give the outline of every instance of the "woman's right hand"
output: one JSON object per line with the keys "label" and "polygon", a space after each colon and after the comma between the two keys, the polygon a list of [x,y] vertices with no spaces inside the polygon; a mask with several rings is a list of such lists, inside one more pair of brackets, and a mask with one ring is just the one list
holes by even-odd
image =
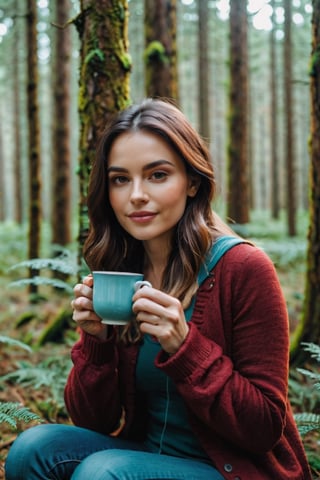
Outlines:
{"label": "woman's right hand", "polygon": [[74,285],[74,293],[75,297],[72,301],[71,304],[73,311],[73,319],[82,330],[91,335],[92,335],[104,341],[107,337],[107,325],[101,324],[101,318],[94,312],[92,299],[93,295],[93,279],[92,275],[88,275],[83,279],[83,283]]}

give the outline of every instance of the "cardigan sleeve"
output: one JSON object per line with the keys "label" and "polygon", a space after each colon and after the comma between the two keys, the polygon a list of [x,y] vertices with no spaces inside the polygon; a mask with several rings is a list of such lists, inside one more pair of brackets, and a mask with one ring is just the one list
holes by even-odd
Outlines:
{"label": "cardigan sleeve", "polygon": [[[269,258],[258,248],[248,245],[241,245],[234,248],[226,254],[214,270],[215,282],[213,289],[197,293],[205,299],[202,315],[202,322],[197,325],[191,320],[189,333],[185,342],[178,352],[169,358],[160,353],[156,361],[157,366],[164,371],[173,379],[191,414],[191,422],[206,429],[208,436],[217,434],[229,442],[252,453],[262,453],[271,449],[281,437],[285,425],[287,396],[288,358],[289,343],[288,334],[288,321],[285,303],[275,270]],[[225,338],[221,341],[220,331],[224,332]]]}
{"label": "cardigan sleeve", "polygon": [[73,367],[69,375],[65,389],[65,404],[72,420],[75,425],[94,430],[103,433],[112,433],[119,425],[122,411],[119,391],[117,365],[117,351],[114,340],[112,338],[102,342],[83,332],[81,338],[74,346],[71,353],[71,357],[73,362]]}

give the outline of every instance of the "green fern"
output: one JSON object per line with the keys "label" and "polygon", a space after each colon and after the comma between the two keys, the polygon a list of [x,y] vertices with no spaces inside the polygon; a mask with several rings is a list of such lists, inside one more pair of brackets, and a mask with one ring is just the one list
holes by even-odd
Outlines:
{"label": "green fern", "polygon": [[38,276],[34,276],[34,277],[26,279],[22,279],[8,283],[10,287],[24,287],[30,285],[30,284],[38,286],[44,286],[44,285],[65,290],[66,292],[71,293],[73,292],[73,287],[71,287],[68,283],[58,279]]}
{"label": "green fern", "polygon": [[11,267],[10,271],[22,268],[27,268],[37,270],[46,269],[56,271],[68,275],[77,275],[77,268],[74,261],[70,261],[70,257],[64,255],[56,258],[39,258],[28,260],[23,261]]}
{"label": "green fern", "polygon": [[0,402],[0,423],[6,423],[10,425],[13,429],[17,429],[17,422],[21,422],[28,423],[32,421],[37,421],[41,422],[41,418],[36,414],[30,411],[29,408],[21,406],[21,404],[13,402]]}
{"label": "green fern", "polygon": [[23,361],[18,363],[19,368],[16,370],[0,377],[0,381],[14,381],[25,386],[32,386],[37,389],[43,386],[47,386],[54,387],[54,384],[65,383],[65,378],[69,371],[71,366],[71,362],[69,359],[59,358],[49,358],[39,363],[36,367],[29,362]]}
{"label": "green fern", "polygon": [[303,345],[305,351],[310,352],[312,358],[316,359],[317,362],[320,362],[320,346],[314,343],[302,342],[301,345]]}
{"label": "green fern", "polygon": [[[320,415],[312,412],[302,412],[294,415],[295,420],[297,424],[298,429],[301,435],[304,435],[311,431],[315,430],[320,431]],[[320,373],[302,368],[297,368],[297,372],[298,372],[313,381],[313,386],[318,392],[320,389]],[[318,362],[320,362],[320,346],[313,343],[304,342],[303,344],[304,350],[310,353],[312,358],[314,358]],[[320,399],[318,394],[318,404]]]}
{"label": "green fern", "polygon": [[318,390],[320,390],[320,374],[315,372],[310,371],[302,368],[297,368],[297,371],[304,375],[312,380],[316,380],[317,382],[313,384],[313,387],[317,389]]}
{"label": "green fern", "polygon": [[12,346],[21,348],[31,353],[32,351],[32,349],[26,344],[18,340],[8,337],[0,335],[0,343],[3,343],[9,346]]}
{"label": "green fern", "polygon": [[53,273],[53,277],[43,276],[34,276],[31,278],[23,278],[9,283],[9,287],[23,287],[31,285],[42,286],[50,286],[61,290],[65,290],[68,293],[72,293],[73,289],[71,285],[64,280],[64,278],[61,279],[61,275],[66,278],[78,275],[80,267],[78,265],[76,255],[64,248],[56,245],[56,251],[60,253],[57,257],[49,258],[36,258],[20,262],[12,266],[9,270],[9,272],[19,269],[25,269],[39,271],[47,270]]}
{"label": "green fern", "polygon": [[314,412],[318,410],[320,400],[318,392],[315,389],[311,388],[309,382],[301,382],[301,375],[297,372],[292,370],[290,373],[289,384],[289,393],[291,405],[293,405],[296,411]]}
{"label": "green fern", "polygon": [[51,411],[57,411],[65,413],[65,408],[63,394],[67,377],[71,368],[71,359],[68,357],[51,357],[41,362],[36,366],[32,365],[30,362],[22,361],[18,363],[18,369],[0,377],[0,383],[7,382],[17,383],[27,388],[31,387],[37,390],[41,388],[47,388],[50,393],[46,402],[46,406],[42,405],[42,410]]}
{"label": "green fern", "polygon": [[299,431],[301,435],[305,435],[309,432],[315,430],[320,430],[320,415],[312,413],[302,412],[304,413],[298,413],[294,415],[295,420],[298,426]]}

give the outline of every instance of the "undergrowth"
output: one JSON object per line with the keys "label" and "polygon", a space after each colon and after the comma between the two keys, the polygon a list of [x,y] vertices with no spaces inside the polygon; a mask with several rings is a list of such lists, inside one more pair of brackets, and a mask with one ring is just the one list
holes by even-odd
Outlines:
{"label": "undergrowth", "polygon": [[35,405],[42,417],[50,422],[54,421],[58,417],[67,417],[63,396],[64,388],[68,374],[72,366],[70,357],[55,356],[57,357],[50,357],[34,365],[31,357],[30,361],[18,361],[16,370],[6,374],[0,377],[0,385],[6,383],[13,384],[17,384],[25,388],[30,388],[36,390],[43,389],[46,393],[46,397],[43,401],[42,399]]}
{"label": "undergrowth", "polygon": [[40,417],[36,413],[31,412],[29,408],[22,406],[18,403],[12,402],[0,402],[0,423],[6,423],[12,427],[12,429],[18,430],[21,423],[28,423],[32,421],[41,421]]}

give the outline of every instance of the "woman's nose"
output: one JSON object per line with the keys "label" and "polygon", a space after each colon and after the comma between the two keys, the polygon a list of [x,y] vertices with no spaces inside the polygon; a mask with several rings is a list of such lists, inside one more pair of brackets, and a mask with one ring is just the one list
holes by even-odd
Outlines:
{"label": "woman's nose", "polygon": [[144,186],[142,181],[138,180],[137,181],[133,181],[132,185],[131,198],[131,202],[146,202],[148,199],[148,195],[145,187]]}

